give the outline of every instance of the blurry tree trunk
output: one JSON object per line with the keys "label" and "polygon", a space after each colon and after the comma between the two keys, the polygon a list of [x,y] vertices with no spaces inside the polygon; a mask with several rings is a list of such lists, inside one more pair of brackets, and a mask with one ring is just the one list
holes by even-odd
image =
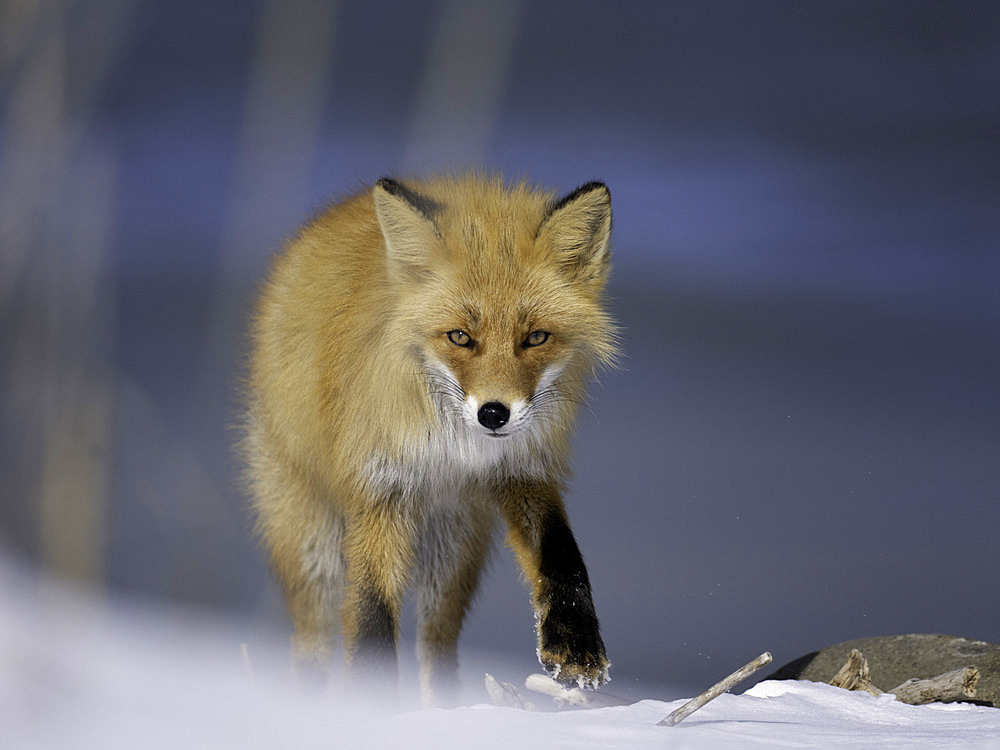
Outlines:
{"label": "blurry tree trunk", "polygon": [[[88,137],[87,127],[100,87],[123,48],[135,3],[131,0],[107,0],[81,8],[71,2],[0,4],[0,69],[10,81],[0,123],[0,141],[5,145],[0,195],[0,307],[8,350],[0,365],[6,388],[0,406],[5,415],[4,453],[0,457],[9,506],[36,514],[37,539],[18,539],[26,552],[37,554],[44,568],[69,578],[97,583],[103,577],[107,499],[110,480],[113,398],[111,355],[113,345],[114,305],[107,264],[115,166],[109,147]],[[14,533],[29,532],[21,522]]]}
{"label": "blurry tree trunk", "polygon": [[105,267],[108,227],[110,223],[113,178],[110,157],[96,156],[76,185],[65,216],[65,235],[72,238],[72,245],[54,246],[48,260],[47,351],[43,401],[43,448],[41,482],[39,495],[41,561],[50,571],[67,578],[94,583],[103,580],[107,502],[110,488],[114,375],[112,369],[113,298]]}
{"label": "blurry tree trunk", "polygon": [[490,0],[446,0],[441,7],[422,76],[416,108],[403,164],[405,169],[420,171],[469,168],[486,163],[503,100],[504,88],[513,51],[521,2],[517,0],[494,2]]}
{"label": "blurry tree trunk", "polygon": [[[332,70],[335,3],[328,0],[289,3],[282,0],[265,0],[258,7],[253,58],[243,107],[233,183],[223,229],[220,265],[197,367],[196,398],[207,407],[205,415],[214,425],[231,419],[231,404],[219,395],[232,393],[234,365],[238,363],[248,325],[248,284],[247,270],[266,267],[263,260],[279,249],[280,243],[315,205],[308,201],[308,186],[319,140],[323,113],[328,99]],[[219,403],[222,408],[217,414],[210,405]]]}

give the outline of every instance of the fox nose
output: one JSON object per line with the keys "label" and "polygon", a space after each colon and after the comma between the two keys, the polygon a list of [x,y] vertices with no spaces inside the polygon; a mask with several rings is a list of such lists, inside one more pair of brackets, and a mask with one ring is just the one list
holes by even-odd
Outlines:
{"label": "fox nose", "polygon": [[488,402],[479,409],[477,416],[479,422],[488,429],[495,430],[501,427],[509,421],[510,415],[509,409],[503,404],[499,402]]}

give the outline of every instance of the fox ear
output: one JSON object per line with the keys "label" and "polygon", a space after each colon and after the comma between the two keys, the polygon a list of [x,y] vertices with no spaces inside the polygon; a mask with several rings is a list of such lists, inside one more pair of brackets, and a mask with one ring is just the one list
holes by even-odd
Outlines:
{"label": "fox ear", "polygon": [[441,237],[432,217],[441,209],[437,203],[391,179],[382,178],[373,186],[373,198],[376,216],[386,244],[387,258],[392,276],[404,275],[422,279],[430,273],[431,265],[430,261],[433,250],[441,244]]}
{"label": "fox ear", "polygon": [[611,198],[609,189],[602,182],[591,182],[580,187],[556,203],[549,211],[536,236],[536,244],[544,246],[555,255],[558,261],[577,281],[600,282],[604,280],[610,265]]}

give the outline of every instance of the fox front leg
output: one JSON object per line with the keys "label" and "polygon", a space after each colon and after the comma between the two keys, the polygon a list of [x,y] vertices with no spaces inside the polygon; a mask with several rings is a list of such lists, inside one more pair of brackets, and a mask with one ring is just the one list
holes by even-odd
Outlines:
{"label": "fox front leg", "polygon": [[537,628],[539,660],[551,676],[562,684],[595,688],[607,682],[610,663],[607,659],[592,598],[590,583],[581,554],[568,524],[558,489],[547,482],[512,486],[503,494],[501,507],[508,526],[508,540],[514,549],[525,575],[531,583]]}
{"label": "fox front leg", "polygon": [[342,613],[344,647],[350,673],[363,683],[375,686],[395,687],[397,680],[397,647],[400,607],[412,561],[412,522],[392,502],[377,502],[349,517],[346,524],[344,541],[348,585]]}

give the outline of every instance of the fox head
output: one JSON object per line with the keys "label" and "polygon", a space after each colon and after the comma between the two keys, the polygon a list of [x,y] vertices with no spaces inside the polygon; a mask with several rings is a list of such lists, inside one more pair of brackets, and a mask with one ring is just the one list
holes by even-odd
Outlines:
{"label": "fox head", "polygon": [[615,355],[615,327],[602,305],[603,290],[610,265],[611,196],[605,184],[591,181],[560,200],[524,185],[509,187],[498,181],[470,178],[406,185],[384,178],[373,187],[374,208],[385,243],[387,276],[397,308],[394,315],[402,345],[425,383],[426,395],[442,423],[486,439],[501,441],[520,434],[547,434],[553,427],[566,428],[583,394],[583,381],[596,364],[609,364]]}

